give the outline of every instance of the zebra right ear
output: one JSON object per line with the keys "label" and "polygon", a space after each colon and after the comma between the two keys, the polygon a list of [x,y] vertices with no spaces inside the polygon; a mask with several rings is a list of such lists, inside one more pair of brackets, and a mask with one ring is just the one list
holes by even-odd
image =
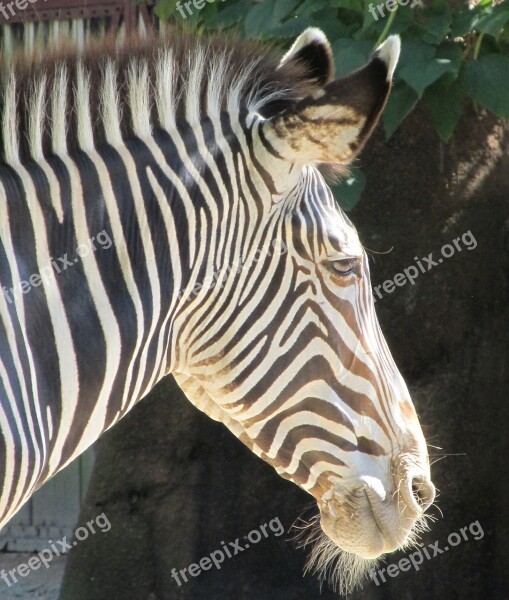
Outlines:
{"label": "zebra right ear", "polygon": [[392,35],[375,52],[368,64],[348,75],[330,82],[276,114],[261,122],[259,129],[260,141],[268,152],[274,157],[297,164],[349,164],[360,150],[373,130],[383,110],[390,90],[392,77],[400,52],[400,37]]}
{"label": "zebra right ear", "polygon": [[280,67],[293,62],[305,67],[305,76],[308,81],[316,84],[319,88],[324,86],[332,80],[335,71],[332,49],[325,35],[320,29],[311,27],[303,32],[295,41],[290,49],[283,57],[280,63]]}

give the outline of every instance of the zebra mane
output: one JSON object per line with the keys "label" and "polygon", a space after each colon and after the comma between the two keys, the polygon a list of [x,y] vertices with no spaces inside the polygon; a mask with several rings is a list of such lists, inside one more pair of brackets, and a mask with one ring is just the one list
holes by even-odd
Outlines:
{"label": "zebra mane", "polygon": [[173,129],[184,119],[191,125],[207,116],[214,119],[226,110],[234,115],[242,110],[257,111],[268,117],[309,92],[312,84],[305,76],[304,67],[292,61],[279,67],[280,53],[258,43],[242,41],[235,35],[207,36],[171,29],[165,34],[133,35],[118,41],[106,37],[89,39],[83,49],[71,39],[62,40],[50,49],[16,52],[8,59],[0,57],[0,107],[2,118],[0,137],[0,162],[11,164],[30,159],[39,160],[50,154],[64,155],[78,149],[88,152],[105,143],[117,145],[134,136],[142,138],[150,136],[154,128]]}

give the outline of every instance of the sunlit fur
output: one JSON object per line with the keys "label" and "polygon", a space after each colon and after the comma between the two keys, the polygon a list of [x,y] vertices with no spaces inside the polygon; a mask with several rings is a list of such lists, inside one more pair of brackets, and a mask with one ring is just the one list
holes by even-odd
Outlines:
{"label": "sunlit fur", "polygon": [[[85,52],[77,53],[73,40],[65,39],[59,45],[50,47],[43,52],[36,48],[33,55],[21,50],[0,58],[0,67],[3,73],[0,79],[1,137],[0,153],[5,163],[16,164],[27,156],[38,160],[49,145],[56,155],[66,155],[74,146],[89,152],[106,140],[114,146],[133,134],[141,138],[149,137],[155,125],[170,131],[183,115],[191,125],[199,123],[202,116],[202,101],[209,117],[215,120],[225,108],[235,114],[242,105],[256,112],[279,99],[289,102],[313,89],[302,77],[302,66],[289,64],[285,69],[277,69],[277,55],[270,49],[263,49],[251,42],[242,42],[226,35],[207,38],[193,37],[175,32],[169,37],[128,37],[118,47],[109,39],[89,39]],[[73,91],[71,103],[69,89]]]}

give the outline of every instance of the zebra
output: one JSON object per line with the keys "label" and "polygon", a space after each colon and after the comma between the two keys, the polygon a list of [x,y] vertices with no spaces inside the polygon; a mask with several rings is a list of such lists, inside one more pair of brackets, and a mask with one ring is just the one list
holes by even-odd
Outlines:
{"label": "zebra", "polygon": [[368,139],[385,105],[400,50],[399,37],[391,36],[375,50],[366,66],[336,80],[331,46],[321,30],[309,27],[282,57],[275,49],[230,35],[206,36],[174,29],[152,37],[128,36],[118,43],[91,38],[82,49],[71,43],[12,56],[2,67],[1,89],[0,242],[0,526],[7,521],[40,486],[98,439],[170,372],[192,403],[214,420],[221,422],[254,453],[313,497],[319,511],[310,524],[311,568],[326,573],[344,588],[355,582],[382,555],[412,543],[426,524],[425,512],[435,499],[426,445],[410,395],[383,337],[374,310],[367,257],[353,224],[337,205],[325,178],[342,175]]}

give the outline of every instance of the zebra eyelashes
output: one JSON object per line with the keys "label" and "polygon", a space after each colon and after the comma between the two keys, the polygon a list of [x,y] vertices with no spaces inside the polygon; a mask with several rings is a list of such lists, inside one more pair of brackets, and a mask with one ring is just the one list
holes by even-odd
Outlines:
{"label": "zebra eyelashes", "polygon": [[350,274],[354,272],[358,268],[359,264],[359,259],[354,257],[352,258],[347,258],[331,261],[329,264],[331,269],[337,274],[345,276]]}
{"label": "zebra eyelashes", "polygon": [[345,257],[345,258],[335,259],[334,260],[330,259],[323,263],[328,272],[337,277],[345,277],[352,274],[360,274],[361,257]]}
{"label": "zebra eyelashes", "polygon": [[[260,126],[260,139],[269,152],[282,159],[303,165],[320,163],[345,165],[351,162],[360,150],[376,125],[385,105],[390,89],[392,75],[399,56],[400,44],[398,36],[391,36],[377,50],[368,64],[362,68],[344,77],[327,83],[282,112],[267,119]],[[310,72],[316,72],[320,63],[315,51],[316,64],[310,59]],[[308,44],[298,50],[291,56],[307,55]],[[326,77],[323,71],[317,78]]]}

